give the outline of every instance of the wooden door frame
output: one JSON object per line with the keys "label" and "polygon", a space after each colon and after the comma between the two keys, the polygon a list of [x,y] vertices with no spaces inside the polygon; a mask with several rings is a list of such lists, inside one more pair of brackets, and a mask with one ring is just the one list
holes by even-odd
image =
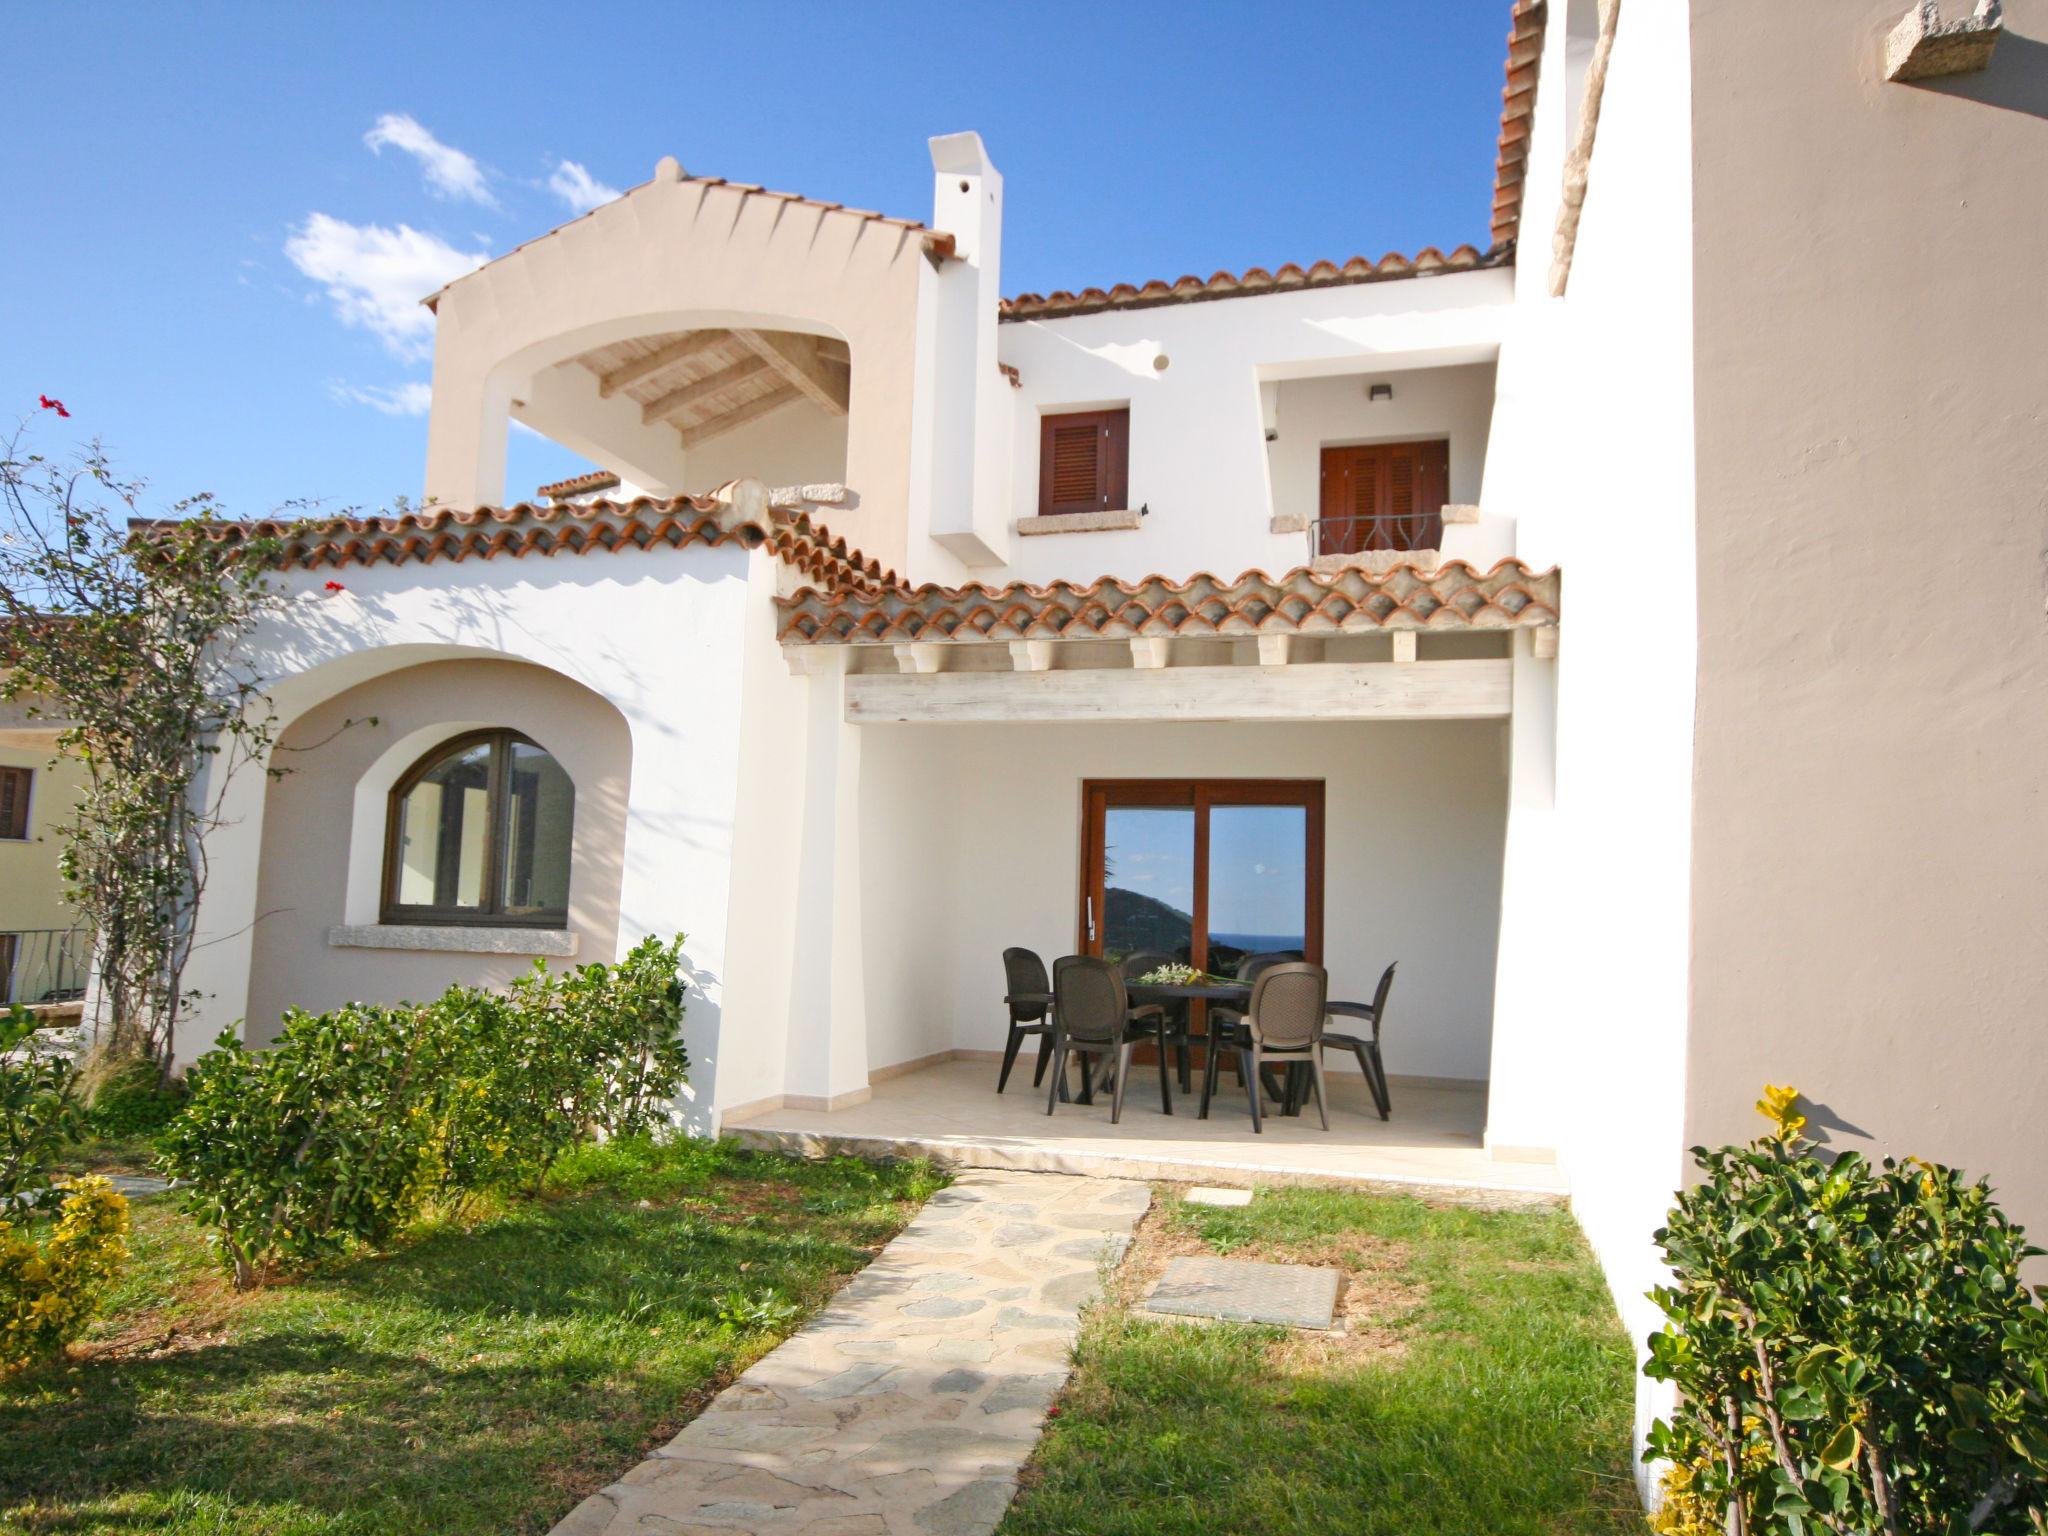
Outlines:
{"label": "wooden door frame", "polygon": [[[1100,954],[1100,934],[1106,914],[1103,865],[1106,813],[1110,807],[1187,807],[1194,813],[1193,901],[1190,963],[1206,970],[1208,942],[1209,812],[1216,806],[1263,805],[1300,806],[1305,812],[1304,883],[1304,950],[1308,960],[1321,964],[1323,953],[1326,782],[1321,779],[1090,779],[1082,782],[1082,852],[1077,905],[1077,954]],[[1088,933],[1091,899],[1098,917],[1096,938]]]}

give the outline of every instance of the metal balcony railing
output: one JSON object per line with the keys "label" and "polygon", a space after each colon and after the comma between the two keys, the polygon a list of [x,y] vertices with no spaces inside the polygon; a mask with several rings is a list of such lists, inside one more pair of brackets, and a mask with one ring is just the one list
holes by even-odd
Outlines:
{"label": "metal balcony railing", "polygon": [[1399,552],[1441,549],[1443,521],[1439,513],[1420,514],[1378,514],[1317,518],[1310,523],[1308,531],[1311,556],[1322,556],[1384,551]]}
{"label": "metal balcony railing", "polygon": [[29,1006],[80,1001],[85,993],[91,958],[90,934],[82,930],[0,930],[0,1005],[16,1003]]}

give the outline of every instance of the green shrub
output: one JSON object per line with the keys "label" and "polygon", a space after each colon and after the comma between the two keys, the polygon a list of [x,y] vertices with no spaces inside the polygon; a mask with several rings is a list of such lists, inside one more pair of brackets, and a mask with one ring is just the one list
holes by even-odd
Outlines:
{"label": "green shrub", "polygon": [[69,1185],[51,1236],[40,1245],[0,1220],[0,1372],[8,1372],[56,1353],[83,1333],[127,1259],[128,1205],[104,1177],[88,1177]]}
{"label": "green shrub", "polygon": [[85,1129],[107,1140],[152,1137],[161,1131],[179,1111],[185,1100],[184,1086],[181,1081],[163,1082],[157,1064],[148,1058],[134,1055],[105,1065],[95,1075],[84,1114]]}
{"label": "green shrub", "polygon": [[266,1267],[313,1259],[356,1242],[385,1243],[433,1197],[538,1186],[563,1151],[592,1136],[637,1134],[661,1123],[686,1075],[678,940],[647,940],[616,965],[587,965],[558,977],[541,964],[502,993],[457,986],[426,1007],[353,1005],[322,1016],[292,1012],[273,1046],[252,1052],[228,1034],[187,1073],[190,1100],[159,1141],[165,1170],[187,1182],[185,1208],[220,1233],[223,1259],[245,1287]]}
{"label": "green shrub", "polygon": [[253,1052],[229,1031],[186,1074],[189,1102],[159,1138],[161,1166],[188,1186],[180,1196],[186,1210],[220,1234],[223,1261],[245,1288],[265,1265],[315,1258],[358,1241],[381,1243],[416,1212],[421,1180],[432,1172],[436,1126],[428,1109],[435,1084],[432,1010],[351,1005],[322,1016],[292,1011],[273,1046]]}
{"label": "green shrub", "polygon": [[1669,1322],[1651,1338],[1647,1375],[1676,1385],[1682,1397],[1674,1417],[1653,1427],[1649,1455],[1674,1463],[1666,1481],[1683,1499],[1670,1530],[1694,1528],[1738,1503],[1748,1534],[2038,1532],[2048,1528],[2048,1308],[2019,1280],[2022,1262],[2038,1253],[1997,1206],[1986,1183],[1916,1159],[1873,1165],[1853,1151],[1825,1161],[1804,1137],[1792,1089],[1770,1089],[1758,1107],[1775,1122],[1774,1132],[1745,1147],[1693,1151],[1706,1180],[1682,1196],[1657,1240],[1677,1282],[1651,1293]]}
{"label": "green shrub", "polygon": [[40,1047],[36,1040],[37,1020],[25,1009],[15,1006],[0,1014],[0,1210],[12,1206],[43,1189],[49,1168],[65,1144],[80,1128],[75,1069],[70,1060]]}

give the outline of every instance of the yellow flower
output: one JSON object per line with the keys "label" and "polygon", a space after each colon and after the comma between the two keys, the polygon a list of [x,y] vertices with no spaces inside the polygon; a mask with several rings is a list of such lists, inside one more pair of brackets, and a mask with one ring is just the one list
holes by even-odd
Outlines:
{"label": "yellow flower", "polygon": [[1766,1085],[1763,1096],[1755,1106],[1758,1112],[1773,1123],[1775,1139],[1788,1141],[1798,1138],[1807,1121],[1805,1116],[1795,1111],[1801,1094],[1793,1086]]}

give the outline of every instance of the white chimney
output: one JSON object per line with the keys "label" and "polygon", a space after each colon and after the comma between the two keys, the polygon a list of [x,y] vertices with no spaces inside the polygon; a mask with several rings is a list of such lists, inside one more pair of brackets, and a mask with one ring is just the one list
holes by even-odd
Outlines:
{"label": "white chimney", "polygon": [[933,388],[932,500],[931,536],[969,566],[1001,565],[1007,556],[1012,404],[997,358],[1003,183],[975,132],[932,137],[929,144],[935,179],[933,229],[953,236],[953,254],[938,269]]}

